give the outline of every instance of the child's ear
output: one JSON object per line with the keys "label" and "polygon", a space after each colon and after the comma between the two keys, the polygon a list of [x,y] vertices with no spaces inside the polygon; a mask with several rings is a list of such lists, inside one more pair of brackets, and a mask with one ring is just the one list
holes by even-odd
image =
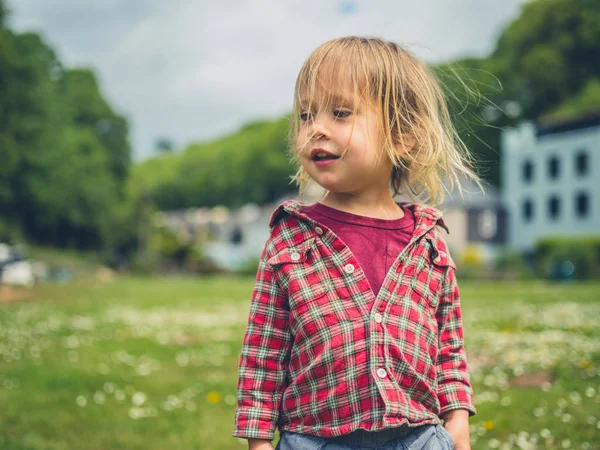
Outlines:
{"label": "child's ear", "polygon": [[396,151],[398,152],[398,156],[402,156],[410,152],[414,147],[416,143],[416,137],[411,133],[404,133],[399,136],[398,142],[396,145]]}

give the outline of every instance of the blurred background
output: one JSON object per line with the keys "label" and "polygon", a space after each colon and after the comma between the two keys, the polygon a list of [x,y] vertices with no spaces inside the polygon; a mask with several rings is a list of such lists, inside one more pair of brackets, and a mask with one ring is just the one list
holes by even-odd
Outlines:
{"label": "blurred background", "polygon": [[[478,161],[475,168],[486,183],[484,192],[465,182],[466,196],[451,189],[440,207],[451,232],[446,239],[456,262],[461,288],[466,343],[478,413],[470,422],[473,449],[600,449],[600,127],[600,2],[593,0],[545,0],[393,2],[388,0],[315,2],[155,0],[123,2],[0,0],[0,425],[0,449],[188,448],[217,450],[245,447],[246,441],[231,437],[236,401],[237,366],[260,251],[268,235],[268,219],[279,202],[299,196],[289,177],[295,172],[288,158],[286,136],[296,74],[305,58],[318,44],[347,34],[372,35],[396,41],[426,61],[444,86],[456,128]],[[320,191],[314,187],[304,201],[317,200]]]}

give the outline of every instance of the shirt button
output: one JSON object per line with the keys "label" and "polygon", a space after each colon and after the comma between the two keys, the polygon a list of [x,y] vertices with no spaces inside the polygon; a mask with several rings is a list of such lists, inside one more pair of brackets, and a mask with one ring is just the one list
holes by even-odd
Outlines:
{"label": "shirt button", "polygon": [[322,235],[323,233],[323,229],[317,226],[316,228],[315,226],[315,232],[316,230],[317,234]]}
{"label": "shirt button", "polygon": [[376,313],[374,316],[374,319],[376,323],[382,323],[383,318],[381,314],[380,313]]}
{"label": "shirt button", "polygon": [[298,261],[300,258],[300,254],[296,252],[292,252],[294,253],[291,253],[290,258],[294,261]]}
{"label": "shirt button", "polygon": [[386,370],[382,368],[379,368],[377,371],[377,375],[381,378],[385,378],[387,375]]}
{"label": "shirt button", "polygon": [[352,264],[347,264],[344,268],[345,272],[348,274],[350,274],[354,272],[355,268]]}

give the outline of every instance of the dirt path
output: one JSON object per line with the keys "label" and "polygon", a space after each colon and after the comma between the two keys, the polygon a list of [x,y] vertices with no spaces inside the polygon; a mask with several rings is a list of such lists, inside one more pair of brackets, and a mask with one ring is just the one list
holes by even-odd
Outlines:
{"label": "dirt path", "polygon": [[11,303],[28,298],[31,294],[27,288],[18,288],[7,286],[0,286],[0,304],[7,304]]}

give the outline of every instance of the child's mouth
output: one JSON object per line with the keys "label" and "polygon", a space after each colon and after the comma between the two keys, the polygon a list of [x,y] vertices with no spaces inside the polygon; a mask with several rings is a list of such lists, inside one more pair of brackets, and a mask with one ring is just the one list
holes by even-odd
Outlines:
{"label": "child's mouth", "polygon": [[310,158],[314,161],[325,161],[339,159],[339,156],[322,148],[315,148],[310,151]]}
{"label": "child's mouth", "polygon": [[339,159],[339,157],[334,155],[329,154],[326,154],[322,155],[315,155],[313,159],[315,161],[320,161],[335,160]]}
{"label": "child's mouth", "polygon": [[313,159],[314,164],[318,167],[322,167],[331,165],[335,163],[339,158],[338,156],[330,155],[326,156],[322,156],[318,157],[316,155]]}
{"label": "child's mouth", "polygon": [[320,148],[316,148],[311,150],[310,155],[311,160],[313,161],[316,166],[321,167],[330,165],[337,161],[340,157],[324,149]]}

